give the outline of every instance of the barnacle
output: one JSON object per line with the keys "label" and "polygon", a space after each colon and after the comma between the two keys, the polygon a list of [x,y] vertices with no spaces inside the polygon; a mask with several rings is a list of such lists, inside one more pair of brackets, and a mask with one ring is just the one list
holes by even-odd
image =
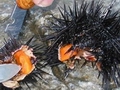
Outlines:
{"label": "barnacle", "polygon": [[[5,45],[0,49],[1,51],[0,61],[1,61],[0,65],[5,66],[3,67],[7,69],[7,67],[9,68],[8,73],[10,69],[11,70],[11,74],[5,75],[4,75],[5,73],[0,72],[1,73],[5,76],[7,76],[2,79],[4,79],[3,83],[0,79],[0,89],[3,90],[7,90],[7,89],[9,90],[17,88],[20,89],[22,88],[22,84],[27,86],[30,90],[29,82],[30,83],[35,85],[39,79],[43,79],[41,74],[43,74],[40,72],[45,72],[41,70],[41,67],[39,62],[37,61],[40,59],[36,58],[36,56],[41,54],[40,53],[38,50],[39,47],[39,51],[40,50],[40,46],[38,47],[38,45],[34,45],[32,44],[31,46],[31,43],[34,37],[30,38],[25,44],[22,44],[19,40],[12,38],[10,38],[7,42],[5,39]],[[0,68],[0,70],[5,70],[1,68]],[[21,67],[19,68],[17,70],[17,67]],[[10,66],[11,64],[11,68]]]}
{"label": "barnacle", "polygon": [[[113,81],[118,88],[120,85],[120,78],[119,80],[120,74],[120,66],[119,68],[120,60],[119,56],[120,54],[120,21],[119,10],[114,12],[112,11],[115,1],[114,1],[110,4],[108,8],[104,8],[103,5],[102,1],[95,1],[93,0],[90,2],[89,3],[84,0],[82,0],[82,2],[79,6],[76,0],[74,3],[73,10],[69,5],[67,8],[65,4],[63,8],[61,6],[59,9],[61,16],[61,18],[58,18],[53,15],[52,15],[54,20],[53,21],[55,22],[52,22],[52,27],[51,27],[54,31],[54,33],[49,35],[47,38],[47,40],[52,40],[53,42],[51,46],[50,45],[47,51],[48,58],[46,60],[48,65],[52,66],[61,64],[62,62],[67,60],[60,60],[60,56],[58,55],[59,51],[59,48],[64,47],[65,45],[72,45],[72,48],[69,46],[69,51],[67,47],[66,52],[64,55],[67,54],[72,51],[75,53],[76,49],[77,48],[84,51],[81,53],[85,52],[89,53],[89,56],[93,55],[92,56],[87,58],[84,57],[85,61],[94,62],[96,63],[96,67],[97,67],[100,74],[103,78],[103,85],[102,85],[105,90],[108,90],[110,87],[110,82]],[[71,54],[69,58],[65,58],[68,59],[69,59],[73,58],[72,60],[76,59],[72,57],[77,55],[75,54]],[[50,35],[50,39],[49,37]]]}

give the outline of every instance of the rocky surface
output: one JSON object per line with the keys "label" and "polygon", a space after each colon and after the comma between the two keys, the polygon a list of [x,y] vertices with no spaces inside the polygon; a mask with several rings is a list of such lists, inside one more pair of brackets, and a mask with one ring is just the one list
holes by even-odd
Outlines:
{"label": "rocky surface", "polygon": [[[31,90],[102,90],[101,85],[101,81],[102,81],[101,77],[97,78],[98,74],[98,72],[95,67],[94,69],[90,63],[81,68],[81,66],[83,62],[82,62],[74,69],[76,70],[71,71],[69,75],[65,80],[60,76],[58,74],[58,78],[53,75],[53,73],[54,72],[59,74],[63,69],[63,65],[60,65],[59,67],[61,71],[59,72],[58,68],[51,69],[49,66],[45,67],[46,68],[42,69],[51,75],[43,75],[44,78],[47,83],[47,84],[41,81],[38,81],[38,87],[33,87],[33,89]],[[29,18],[27,18],[27,19],[22,32],[21,31],[21,36],[20,38],[25,41],[26,41],[27,38],[32,37],[30,36],[34,33],[37,37],[37,33],[38,29],[41,30],[41,33],[47,34],[51,33],[46,30],[45,31],[44,25],[48,25],[48,19],[51,19],[49,14],[54,13],[54,15],[59,16],[58,8],[59,6],[63,6],[63,2],[64,3],[71,6],[73,5],[73,0],[55,0],[53,4],[50,6],[45,8],[41,8],[36,6],[31,9],[29,14]],[[3,42],[4,37],[7,38],[7,36],[4,32],[6,24],[8,24],[10,21],[10,16],[15,3],[14,0],[0,0],[0,34],[1,40],[0,38],[0,43]],[[117,3],[116,4],[114,8],[114,10],[117,10],[119,8],[120,8],[119,4],[120,0],[116,0]],[[105,0],[104,3],[104,7],[107,7],[111,0]],[[120,90],[119,88],[115,89],[112,90]],[[78,0],[79,2],[82,0]],[[88,0],[90,1],[92,0]],[[53,70],[53,72],[51,71]],[[2,44],[1,45],[2,47]]]}

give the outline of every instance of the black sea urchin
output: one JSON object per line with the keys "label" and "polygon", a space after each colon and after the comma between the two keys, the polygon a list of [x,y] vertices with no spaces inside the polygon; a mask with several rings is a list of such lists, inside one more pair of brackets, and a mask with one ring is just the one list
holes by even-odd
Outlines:
{"label": "black sea urchin", "polygon": [[[10,58],[12,58],[13,54],[12,56],[12,52],[13,52],[20,48],[21,46],[22,45],[26,45],[33,49],[33,53],[35,56],[39,56],[40,54],[39,50],[41,49],[39,48],[43,48],[39,45],[39,46],[35,44],[35,46],[32,41],[33,41],[34,37],[30,38],[25,44],[21,44],[23,43],[21,42],[20,41],[13,38],[11,38],[8,40],[6,41],[5,39],[5,45],[0,49],[1,57],[0,55],[0,60],[2,60],[0,63],[1,64],[7,63],[7,64],[11,63]],[[38,80],[43,79],[42,77],[42,73],[45,72],[41,70],[41,66],[39,62],[39,60],[37,57],[35,62],[34,59],[32,63],[36,64],[35,65],[35,69],[23,79],[19,81],[20,86],[14,90],[24,90],[24,89],[26,90],[27,88],[31,90],[31,85],[32,85],[36,86],[38,82]],[[10,88],[8,88],[3,85],[1,81],[0,82],[1,82],[0,85],[0,90],[13,90]],[[22,87],[25,86],[24,88]]]}
{"label": "black sea urchin", "polygon": [[[113,80],[115,84],[118,88],[120,85],[120,65],[119,67],[120,61],[120,20],[119,11],[113,12],[112,10],[115,2],[114,1],[110,4],[108,8],[104,8],[102,2],[100,1],[101,0],[97,1],[92,0],[92,1],[88,3],[84,0],[81,1],[83,2],[79,5],[75,2],[73,8],[73,10],[71,7],[64,5],[64,7],[59,8],[60,13],[62,18],[58,18],[53,15],[52,15],[55,22],[52,22],[52,27],[55,32],[56,33],[51,34],[50,38],[47,39],[49,40],[53,40],[53,44],[50,47],[47,53],[48,57],[47,61],[50,66],[59,64],[63,62],[62,60],[59,59],[59,49],[61,49],[65,50],[64,47],[68,45],[73,45],[69,47],[67,47],[68,49],[64,54],[64,56],[70,54],[71,50],[72,52],[71,54],[68,59],[63,61],[66,61],[67,61],[72,58],[72,62],[77,56],[80,61],[82,57],[86,61],[95,62],[101,76],[102,74],[103,78],[103,87],[105,90],[109,90],[111,80],[112,82]],[[91,55],[95,58],[93,61],[90,61]],[[82,49],[82,54],[80,55],[78,54]],[[72,53],[74,53],[77,52],[77,54],[73,54]],[[84,56],[84,54],[86,55],[88,56]]]}

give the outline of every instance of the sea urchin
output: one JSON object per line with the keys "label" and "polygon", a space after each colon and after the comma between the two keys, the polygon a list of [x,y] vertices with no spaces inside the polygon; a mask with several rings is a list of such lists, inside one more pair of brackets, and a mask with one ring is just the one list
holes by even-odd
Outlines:
{"label": "sea urchin", "polygon": [[62,18],[58,18],[53,15],[54,22],[52,22],[52,28],[54,31],[54,33],[49,35],[47,39],[48,40],[52,40],[53,44],[50,46],[48,51],[47,52],[48,57],[47,61],[50,66],[57,65],[61,63],[65,63],[68,67],[69,68],[71,67],[71,69],[74,68],[75,61],[82,60],[82,58],[85,59],[85,62],[95,62],[96,67],[97,67],[100,74],[103,78],[102,83],[103,81],[103,87],[105,90],[109,90],[110,86],[110,82],[113,81],[118,88],[120,85],[120,65],[119,67],[120,61],[120,21],[119,10],[114,12],[113,11],[112,12],[115,1],[114,1],[110,4],[108,8],[103,8],[103,4],[100,0],[98,1],[93,0],[89,3],[84,0],[82,0],[82,2],[79,6],[77,2],[78,1],[74,1],[73,10],[71,7],[64,5],[64,8],[60,7],[59,10]]}

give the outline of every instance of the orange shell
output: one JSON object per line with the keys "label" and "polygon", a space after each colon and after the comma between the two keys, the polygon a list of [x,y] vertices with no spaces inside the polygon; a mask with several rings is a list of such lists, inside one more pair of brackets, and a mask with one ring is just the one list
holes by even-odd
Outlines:
{"label": "orange shell", "polygon": [[58,59],[63,62],[64,61],[65,61],[78,54],[77,53],[77,52],[72,50],[68,52],[67,52],[72,46],[72,44],[69,44],[61,47],[59,47],[58,52]]}
{"label": "orange shell", "polygon": [[20,7],[22,9],[29,9],[33,7],[35,5],[33,1],[31,0],[16,0],[16,2],[19,8]]}
{"label": "orange shell", "polygon": [[13,56],[15,60],[16,64],[21,66],[21,70],[20,73],[23,74],[29,74],[31,71],[33,67],[32,63],[30,59],[31,59],[29,56],[24,53],[25,52],[21,50],[17,50],[19,51],[15,52]]}

